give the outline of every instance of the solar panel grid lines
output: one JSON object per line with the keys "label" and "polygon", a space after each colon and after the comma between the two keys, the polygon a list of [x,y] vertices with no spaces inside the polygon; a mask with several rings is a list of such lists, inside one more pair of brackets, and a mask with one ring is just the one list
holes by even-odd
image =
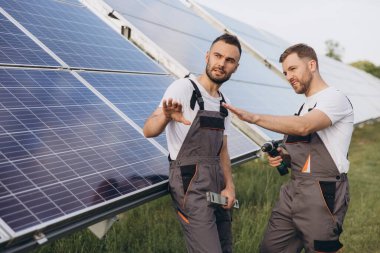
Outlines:
{"label": "solar panel grid lines", "polygon": [[20,25],[9,15],[0,7],[0,64],[5,65],[7,64],[12,65],[19,65],[42,66],[60,66],[60,64],[54,59],[45,51],[34,41],[29,37],[25,33],[25,29]]}
{"label": "solar panel grid lines", "polygon": [[[1,98],[12,97],[3,101],[17,101],[17,103],[9,103],[0,109],[0,116],[8,125],[1,124],[0,141],[0,218],[17,234],[70,217],[73,212],[82,212],[97,205],[104,205],[104,201],[110,201],[158,183],[163,182],[167,179],[167,158],[161,152],[121,118],[89,90],[69,71],[12,69],[2,68],[0,72],[0,91],[8,90]],[[64,96],[71,99],[58,99],[48,105],[37,102],[47,93],[35,92],[39,89],[58,95],[64,89]],[[65,193],[63,199],[55,195],[53,189],[58,188]],[[19,210],[18,215],[10,215],[13,210]],[[23,219],[18,218],[21,213]],[[118,177],[108,178],[113,175]]]}
{"label": "solar panel grid lines", "polygon": [[44,1],[44,2],[33,0],[27,2],[15,0],[0,2],[3,8],[31,33],[64,62],[71,68],[88,69],[157,73],[166,73],[162,67],[155,63],[133,45],[120,35],[116,34],[114,30],[93,14],[81,4],[76,5],[53,1]]}
{"label": "solar panel grid lines", "polygon": [[[133,110],[128,112],[121,110],[118,105],[114,103],[113,99],[117,98],[121,99],[125,99],[129,105],[137,102],[136,99],[141,98],[145,101],[151,101],[153,97],[149,96],[140,96],[144,94],[144,93],[139,92],[137,97],[137,94],[132,94],[132,99],[127,98],[131,98],[125,94],[114,94],[114,96],[107,96],[107,91],[111,88],[107,86],[106,90],[99,90],[92,85],[98,81],[97,79],[92,79],[90,84],[86,79],[81,77],[79,74],[74,72],[73,74],[93,92],[100,98],[121,117],[126,121],[132,126],[140,133],[142,134],[142,130],[143,124],[140,123],[140,125],[136,124],[135,118],[130,119],[131,113],[134,112],[135,114],[132,114],[132,117],[136,114]],[[168,155],[168,151],[164,148],[167,141],[163,142],[162,136],[159,140],[159,145],[155,140],[149,139],[148,140],[166,155]],[[148,108],[140,109],[137,113],[138,114],[141,118],[141,114],[145,116],[144,119],[148,118],[148,113],[152,112],[156,107]],[[148,75],[154,79],[159,79],[151,82],[157,85],[157,81],[162,77],[172,79],[168,76],[162,76],[156,75],[158,76]],[[124,80],[127,81],[121,85],[125,86],[128,80]],[[110,97],[112,100],[109,100]],[[117,91],[120,92],[120,90]]]}

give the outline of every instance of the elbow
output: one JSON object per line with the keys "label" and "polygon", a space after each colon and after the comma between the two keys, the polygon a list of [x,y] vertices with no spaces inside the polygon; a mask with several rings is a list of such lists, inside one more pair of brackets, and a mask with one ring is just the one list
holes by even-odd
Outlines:
{"label": "elbow", "polygon": [[145,138],[150,138],[158,136],[156,135],[155,135],[148,130],[149,129],[143,128],[143,134]]}
{"label": "elbow", "polygon": [[295,133],[296,131],[296,135],[301,136],[306,136],[312,133],[313,131],[312,129],[307,126],[302,126],[304,127],[301,127],[297,129],[296,129]]}

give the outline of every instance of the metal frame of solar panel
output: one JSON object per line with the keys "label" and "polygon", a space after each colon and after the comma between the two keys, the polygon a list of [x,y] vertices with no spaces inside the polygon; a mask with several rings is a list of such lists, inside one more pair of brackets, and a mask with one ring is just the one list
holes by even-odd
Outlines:
{"label": "metal frame of solar panel", "polygon": [[[203,59],[205,53],[208,49],[213,39],[221,34],[220,32],[199,16],[192,10],[179,1],[156,1],[152,0],[130,1],[125,1],[121,2],[112,0],[102,0],[109,6],[114,9],[113,14],[125,22],[131,24],[145,34],[153,41],[192,72],[198,74],[204,71],[201,64],[194,64],[199,59]],[[223,85],[222,89],[231,100],[235,104],[248,110],[264,113],[284,114],[294,113],[291,110],[301,104],[301,97],[295,97],[292,90],[286,82],[275,74],[252,56],[243,48],[243,52],[239,68],[230,81]],[[270,137],[276,139],[282,136],[273,132],[262,129],[263,132]],[[271,87],[278,99],[273,99],[273,95],[263,91],[268,90],[266,87]],[[256,94],[256,90],[263,90],[260,96]],[[254,106],[261,106],[260,111]],[[241,101],[249,101],[249,103],[241,103]],[[261,103],[266,97],[266,103]],[[267,139],[267,135],[262,137]]]}
{"label": "metal frame of solar panel", "polygon": [[[139,64],[131,64],[125,61],[119,63],[117,59],[95,67],[101,70],[135,73],[143,73],[158,77],[168,76],[168,73],[152,61],[90,12],[78,2],[50,1],[1,1],[0,33],[4,35],[0,48],[9,60],[0,63],[0,85],[1,98],[0,115],[2,123],[0,129],[1,148],[0,165],[0,251],[10,252],[28,249],[47,239],[51,240],[77,229],[84,227],[167,193],[167,151],[154,141],[143,138],[141,129],[131,120],[81,78],[75,69],[89,69],[95,66],[86,63],[94,61],[93,55],[85,54],[79,62],[74,59],[82,53],[80,41],[65,41],[58,38],[71,39],[61,30],[65,29],[70,35],[72,31],[86,32],[78,26],[84,25],[92,34],[97,27],[101,28],[100,36],[86,40],[85,51],[93,46],[102,51],[108,42],[104,38],[117,44],[113,48],[120,56],[136,60]],[[73,22],[70,27],[67,22],[62,26],[58,37],[48,30],[54,30],[52,26],[59,27],[60,15],[65,15],[67,21]],[[71,58],[58,49],[68,48],[68,44],[73,48]],[[36,231],[42,232],[46,237],[34,238]],[[14,52],[28,52],[19,57],[14,57]],[[60,57],[71,63],[67,65]],[[9,51],[13,45],[18,48]],[[80,20],[74,16],[80,14]],[[19,43],[11,44],[14,40]]]}

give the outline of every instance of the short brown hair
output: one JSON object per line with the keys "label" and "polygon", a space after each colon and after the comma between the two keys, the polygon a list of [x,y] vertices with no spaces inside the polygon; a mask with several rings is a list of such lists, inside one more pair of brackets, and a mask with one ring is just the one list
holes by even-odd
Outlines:
{"label": "short brown hair", "polygon": [[223,41],[228,44],[236,46],[238,49],[241,56],[242,48],[241,50],[241,45],[237,37],[237,36],[225,33],[224,34],[218,37],[212,42],[211,47],[217,42],[219,41]]}
{"label": "short brown hair", "polygon": [[297,44],[296,44],[286,49],[281,55],[279,59],[279,62],[282,63],[290,54],[295,53],[296,53],[299,58],[309,58],[316,61],[317,69],[318,67],[318,59],[316,54],[313,48],[305,44],[301,43]]}

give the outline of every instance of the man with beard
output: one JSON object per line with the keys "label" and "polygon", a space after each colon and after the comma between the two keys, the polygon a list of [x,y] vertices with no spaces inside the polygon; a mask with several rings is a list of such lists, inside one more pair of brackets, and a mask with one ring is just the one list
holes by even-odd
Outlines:
{"label": "man with beard", "polygon": [[[235,201],[235,189],[232,177],[230,160],[227,147],[227,139],[231,126],[231,115],[227,115],[229,111],[222,106],[222,102],[228,101],[219,90],[222,84],[229,79],[238,67],[241,54],[241,46],[236,36],[224,34],[214,40],[206,56],[206,68],[204,73],[197,77],[182,78],[172,83],[165,92],[161,104],[146,121],[143,129],[145,137],[154,137],[160,134],[165,128],[168,145],[170,166],[169,173],[169,188],[177,216],[183,229],[188,252],[220,253],[232,252],[231,217],[230,209]],[[225,206],[212,206],[207,203],[206,196],[207,191],[219,193],[227,198],[228,202]]]}
{"label": "man with beard", "polygon": [[[305,94],[306,101],[294,116],[275,116],[250,113],[227,104],[224,106],[234,113],[241,119],[273,131],[285,134],[283,142],[284,147],[277,150],[283,155],[287,151],[290,156],[291,180],[281,188],[278,202],[273,209],[260,249],[262,253],[275,253],[279,252],[288,253],[301,252],[302,248],[307,252],[337,252],[342,246],[338,239],[342,231],[342,226],[349,202],[349,195],[347,174],[349,167],[347,156],[353,130],[353,108],[347,97],[333,87],[328,86],[319,74],[318,61],[315,51],[310,47],[304,44],[297,44],[286,49],[280,58],[284,74],[297,94]],[[280,165],[284,157],[278,156],[269,159],[270,165],[276,167]]]}

